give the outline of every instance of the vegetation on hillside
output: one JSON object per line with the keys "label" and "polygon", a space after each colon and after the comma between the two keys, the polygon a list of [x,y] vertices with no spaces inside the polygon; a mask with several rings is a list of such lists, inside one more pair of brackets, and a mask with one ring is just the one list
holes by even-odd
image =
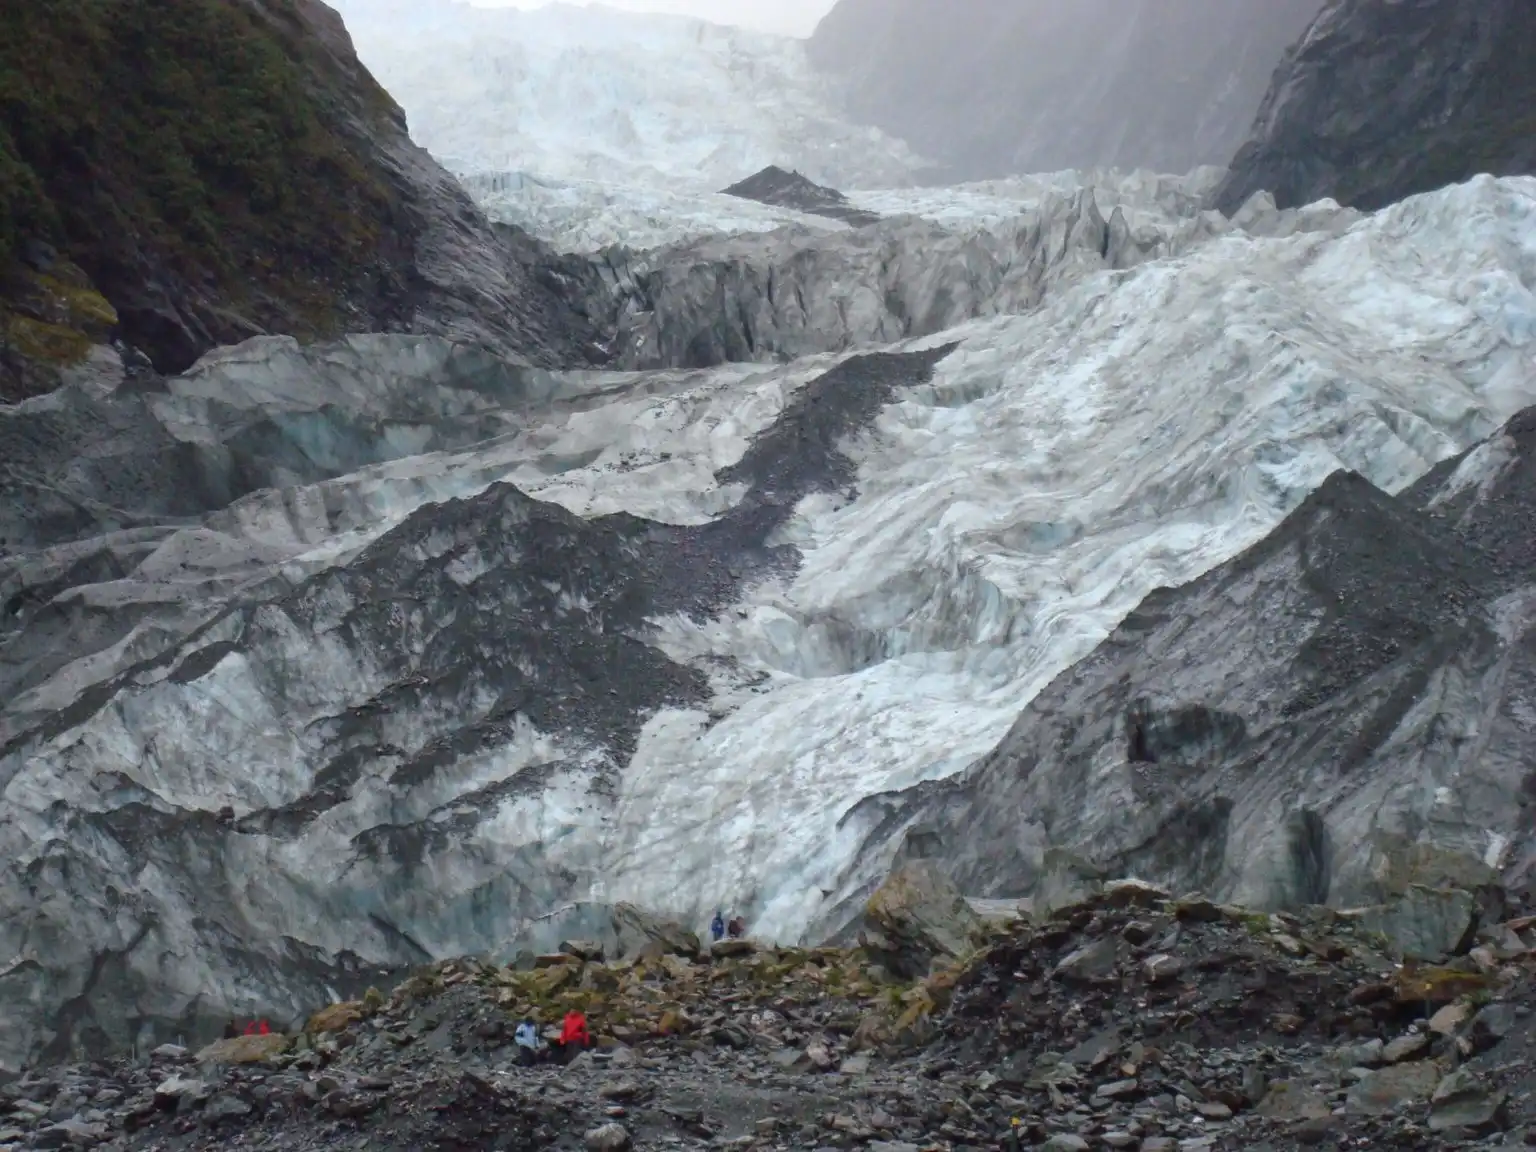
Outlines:
{"label": "vegetation on hillside", "polygon": [[[400,246],[398,198],[371,162],[362,126],[397,114],[387,95],[358,67],[353,74],[304,26],[297,0],[29,0],[0,7],[0,335],[15,356],[24,322],[69,327],[73,309],[36,276],[56,251],[68,283],[76,266],[115,310],[124,335],[168,369],[201,350],[157,331],[140,299],[148,285],[215,337],[256,325],[310,336],[338,326],[349,298],[368,293],[371,279]],[[54,344],[78,352],[79,341]]]}

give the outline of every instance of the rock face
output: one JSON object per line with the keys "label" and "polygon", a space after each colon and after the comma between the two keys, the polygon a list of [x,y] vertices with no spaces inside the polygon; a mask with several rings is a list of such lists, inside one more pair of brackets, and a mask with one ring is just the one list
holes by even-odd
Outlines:
{"label": "rock face", "polygon": [[135,0],[107,5],[71,0],[50,6],[9,5],[0,21],[0,176],[0,403],[49,389],[97,345],[115,339],[162,372],[182,371],[208,349],[267,331],[311,338],[360,331],[430,331],[484,342],[504,353],[542,363],[579,363],[592,349],[593,333],[547,270],[559,262],[527,238],[491,229],[452,178],[408,138],[403,113],[358,62],[340,18],[319,0]]}
{"label": "rock face", "polygon": [[1278,68],[1252,128],[1213,203],[1229,215],[1257,191],[1268,191],[1282,208],[1328,198],[1368,210],[1484,172],[1498,175],[1536,172],[1536,75],[1528,64],[1536,50],[1536,10],[1524,0],[1497,0],[1471,5],[1428,0],[1329,0],[1296,48]]}
{"label": "rock face", "polygon": [[807,47],[813,63],[842,82],[851,114],[902,138],[939,167],[932,180],[966,180],[1103,165],[1181,173],[1202,164],[1225,164],[1244,137],[1276,65],[1319,8],[1321,0],[1239,0],[1214,6],[1197,0],[968,0],[840,0],[818,26]]}
{"label": "rock face", "polygon": [[1338,472],[1260,544],[1187,586],[1151,594],[1098,649],[1039,694],[993,753],[961,777],[868,802],[881,821],[869,849],[887,851],[912,828],[965,892],[1002,897],[1026,895],[1050,875],[1051,849],[1068,849],[1105,869],[1267,908],[1373,902],[1414,871],[1419,880],[1374,917],[1402,955],[1436,959],[1466,940],[1476,909],[1472,895],[1434,890],[1489,865],[1522,883],[1536,863],[1529,831],[1536,753],[1525,717],[1533,699],[1532,530],[1536,523],[1536,409],[1526,409],[1493,437],[1394,498],[1347,472]]}
{"label": "rock face", "polygon": [[853,208],[843,194],[831,188],[816,184],[798,172],[788,172],[776,166],[769,167],[723,190],[725,194],[753,200],[770,205],[789,208],[842,221],[854,226],[869,224],[879,219],[876,214]]}

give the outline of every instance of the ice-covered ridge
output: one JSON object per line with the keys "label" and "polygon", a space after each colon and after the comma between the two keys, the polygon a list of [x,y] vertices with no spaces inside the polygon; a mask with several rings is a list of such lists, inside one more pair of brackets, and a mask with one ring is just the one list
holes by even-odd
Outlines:
{"label": "ice-covered ridge", "polygon": [[361,0],[337,0],[362,61],[407,111],[413,137],[456,171],[519,170],[564,180],[598,179],[610,182],[716,191],[772,163],[793,167],[831,186],[903,184],[921,163],[901,141],[843,119],[825,81],[810,68],[801,40],[678,17],[555,4],[529,11],[435,4],[428,19]]}
{"label": "ice-covered ridge", "polygon": [[[302,996],[298,976],[256,975],[249,957],[287,939],[384,963],[495,948],[531,910],[566,900],[627,898],[692,920],[730,903],[766,935],[797,936],[865,879],[849,867],[866,833],[839,821],[869,794],[954,772],[990,748],[1033,694],[1102,638],[1152,587],[1182,583],[1257,540],[1339,466],[1396,490],[1536,400],[1536,179],[1479,179],[1340,226],[1269,237],[1233,230],[1129,270],[1096,272],[1059,289],[1032,313],[984,319],[895,350],[956,346],[839,444],[857,470],[805,489],[778,463],[815,458],[818,380],[847,357],[686,373],[497,375],[477,362],[447,374],[410,338],[376,338],[333,350],[335,378],[268,354],[244,365],[243,404],[266,405],[247,431],[223,409],[218,428],[236,448],[256,438],[293,473],[186,527],[165,516],[153,539],[115,537],[111,564],[70,543],[6,562],[4,595],[58,648],[98,651],[137,625],[137,660],[110,655],[108,673],[35,668],[29,690],[79,698],[53,719],[0,752],[0,954],[53,932],[58,958],[35,957],[0,1006],[28,1015],[81,994],[82,958],[112,953],[154,989],[133,992],[144,1020],[174,1018],[195,996],[244,1011]],[[627,644],[637,594],[718,567],[730,599],[697,617],[661,611],[646,645]],[[252,603],[187,644],[186,608],[231,595],[216,572],[233,571]],[[750,535],[754,515],[801,555],[788,575]],[[301,415],[345,410],[349,438],[315,435]],[[392,381],[379,395],[347,394],[347,373]],[[683,549],[666,572],[650,565],[657,541]],[[174,386],[175,412],[191,413],[199,383]],[[134,931],[152,921],[152,955],[133,954]],[[337,474],[339,443],[371,461]],[[773,436],[789,450],[779,462],[752,457]],[[58,601],[94,597],[91,612]]]}
{"label": "ice-covered ridge", "polygon": [[616,185],[593,180],[555,180],[521,172],[467,174],[460,180],[491,220],[524,228],[561,251],[590,254],[615,244],[644,250],[711,236],[759,233],[795,225],[820,232],[843,230],[847,225],[827,218],[713,192],[698,192],[647,185]]}
{"label": "ice-covered ridge", "polygon": [[[716,236],[747,235],[795,225],[822,233],[845,230],[847,226],[828,218],[685,186],[632,185],[594,179],[558,179],[525,171],[487,171],[462,174],[461,181],[491,219],[520,226],[563,251],[592,253],[613,244],[647,250]],[[1048,204],[1088,188],[1105,218],[1120,208],[1132,230],[1151,226],[1166,232],[1175,221],[1195,217],[1221,170],[1201,169],[1183,176],[1110,170],[1072,171],[940,187],[854,190],[846,193],[851,205],[889,218],[918,217],[955,230],[1001,230]]]}
{"label": "ice-covered ridge", "polygon": [[[1270,240],[1229,233],[1177,258],[1087,280],[1028,315],[980,322],[943,337],[962,341],[926,387],[886,411],[860,453],[859,499],[843,508],[811,501],[794,527],[805,564],[791,587],[764,589],[734,614],[704,627],[674,621],[667,634],[677,655],[723,652],[770,677],[719,723],[666,715],[651,726],[620,787],[618,848],[608,863],[612,895],[660,902],[692,917],[749,893],[759,931],[792,937],[866,877],[844,874],[857,834],[838,825],[855,799],[957,771],[992,747],[1025,703],[1056,674],[1089,652],[1148,591],[1186,582],[1262,537],[1333,470],[1348,467],[1393,492],[1536,400],[1536,180],[1479,180],[1391,207],[1335,238],[1322,232]],[[650,814],[688,810],[685,837]]]}
{"label": "ice-covered ridge", "polygon": [[974,182],[950,186],[852,190],[845,193],[854,205],[884,216],[914,215],[946,224],[967,225],[995,225],[1035,208],[1051,196],[1069,195],[1081,188],[1092,188],[1101,211],[1107,216],[1120,207],[1134,228],[1147,220],[1192,215],[1221,178],[1224,169],[1201,168],[1180,176],[1142,170],[1122,171],[1111,169],[1070,170]]}

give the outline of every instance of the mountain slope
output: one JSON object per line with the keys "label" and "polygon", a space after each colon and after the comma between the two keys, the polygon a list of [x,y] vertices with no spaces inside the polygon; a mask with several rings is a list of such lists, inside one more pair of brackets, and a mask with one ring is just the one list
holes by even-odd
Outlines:
{"label": "mountain slope", "polygon": [[1475,4],[1446,3],[1441,0],[1330,0],[1293,53],[1278,69],[1246,142],[1232,161],[1230,174],[1215,196],[1215,205],[1230,215],[1253,193],[1267,190],[1282,208],[1328,198],[1369,210],[1482,173],[1504,175],[1536,172],[1536,31],[1536,8],[1523,0],[1496,0]]}
{"label": "mountain slope", "polygon": [[[879,351],[685,371],[542,371],[426,336],[375,335],[304,347],[271,337],[222,351],[152,388],[79,382],[0,412],[0,457],[11,476],[0,510],[0,1061],[213,1034],[227,1016],[287,1018],[386,969],[506,947],[534,917],[573,902],[630,901],[697,925],[722,903],[740,909],[763,937],[787,939],[815,929],[868,879],[862,800],[961,772],[997,745],[1034,695],[1103,640],[1154,587],[1186,583],[1263,537],[1340,466],[1396,492],[1536,400],[1529,266],[1536,180],[1478,180],[1365,217],[1334,208],[1190,220],[1156,181],[1119,205],[1150,258],[1116,269],[1082,192],[1009,227],[1025,266],[997,279],[979,260],[890,261],[882,286],[910,277],[939,311],[1017,290],[1020,308]],[[820,276],[856,286],[880,266],[840,267],[831,248]],[[857,231],[873,244],[914,224],[886,218]],[[951,217],[997,206],[957,192]],[[1073,270],[1028,291],[1033,266]]]}
{"label": "mountain slope", "polygon": [[0,17],[0,401],[47,389],[94,345],[116,335],[164,372],[181,371],[208,348],[269,330],[311,337],[361,330],[428,330],[463,335],[548,362],[571,360],[589,335],[567,304],[532,275],[536,257],[513,258],[451,179],[408,140],[401,110],[358,63],[336,13],[315,0],[130,0],[121,3],[52,0],[48,3],[6,5]]}
{"label": "mountain slope", "polygon": [[1277,62],[1316,12],[1321,0],[1084,0],[840,0],[818,26],[807,47],[812,63],[841,82],[850,114],[904,140],[940,166],[928,177],[945,182],[1100,165],[1181,173],[1203,164],[1225,164],[1243,138]]}

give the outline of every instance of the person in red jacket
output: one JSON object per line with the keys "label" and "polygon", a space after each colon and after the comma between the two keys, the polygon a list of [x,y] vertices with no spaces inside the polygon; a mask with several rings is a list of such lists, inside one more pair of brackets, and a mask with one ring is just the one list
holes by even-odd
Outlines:
{"label": "person in red jacket", "polygon": [[559,1044],[561,1060],[567,1063],[582,1051],[591,1046],[591,1039],[584,1014],[571,1009],[564,1018]]}
{"label": "person in red jacket", "polygon": [[568,1012],[564,1018],[561,1039],[561,1044],[574,1044],[579,1047],[585,1048],[591,1045],[591,1039],[584,1014],[578,1011],[573,1010]]}

